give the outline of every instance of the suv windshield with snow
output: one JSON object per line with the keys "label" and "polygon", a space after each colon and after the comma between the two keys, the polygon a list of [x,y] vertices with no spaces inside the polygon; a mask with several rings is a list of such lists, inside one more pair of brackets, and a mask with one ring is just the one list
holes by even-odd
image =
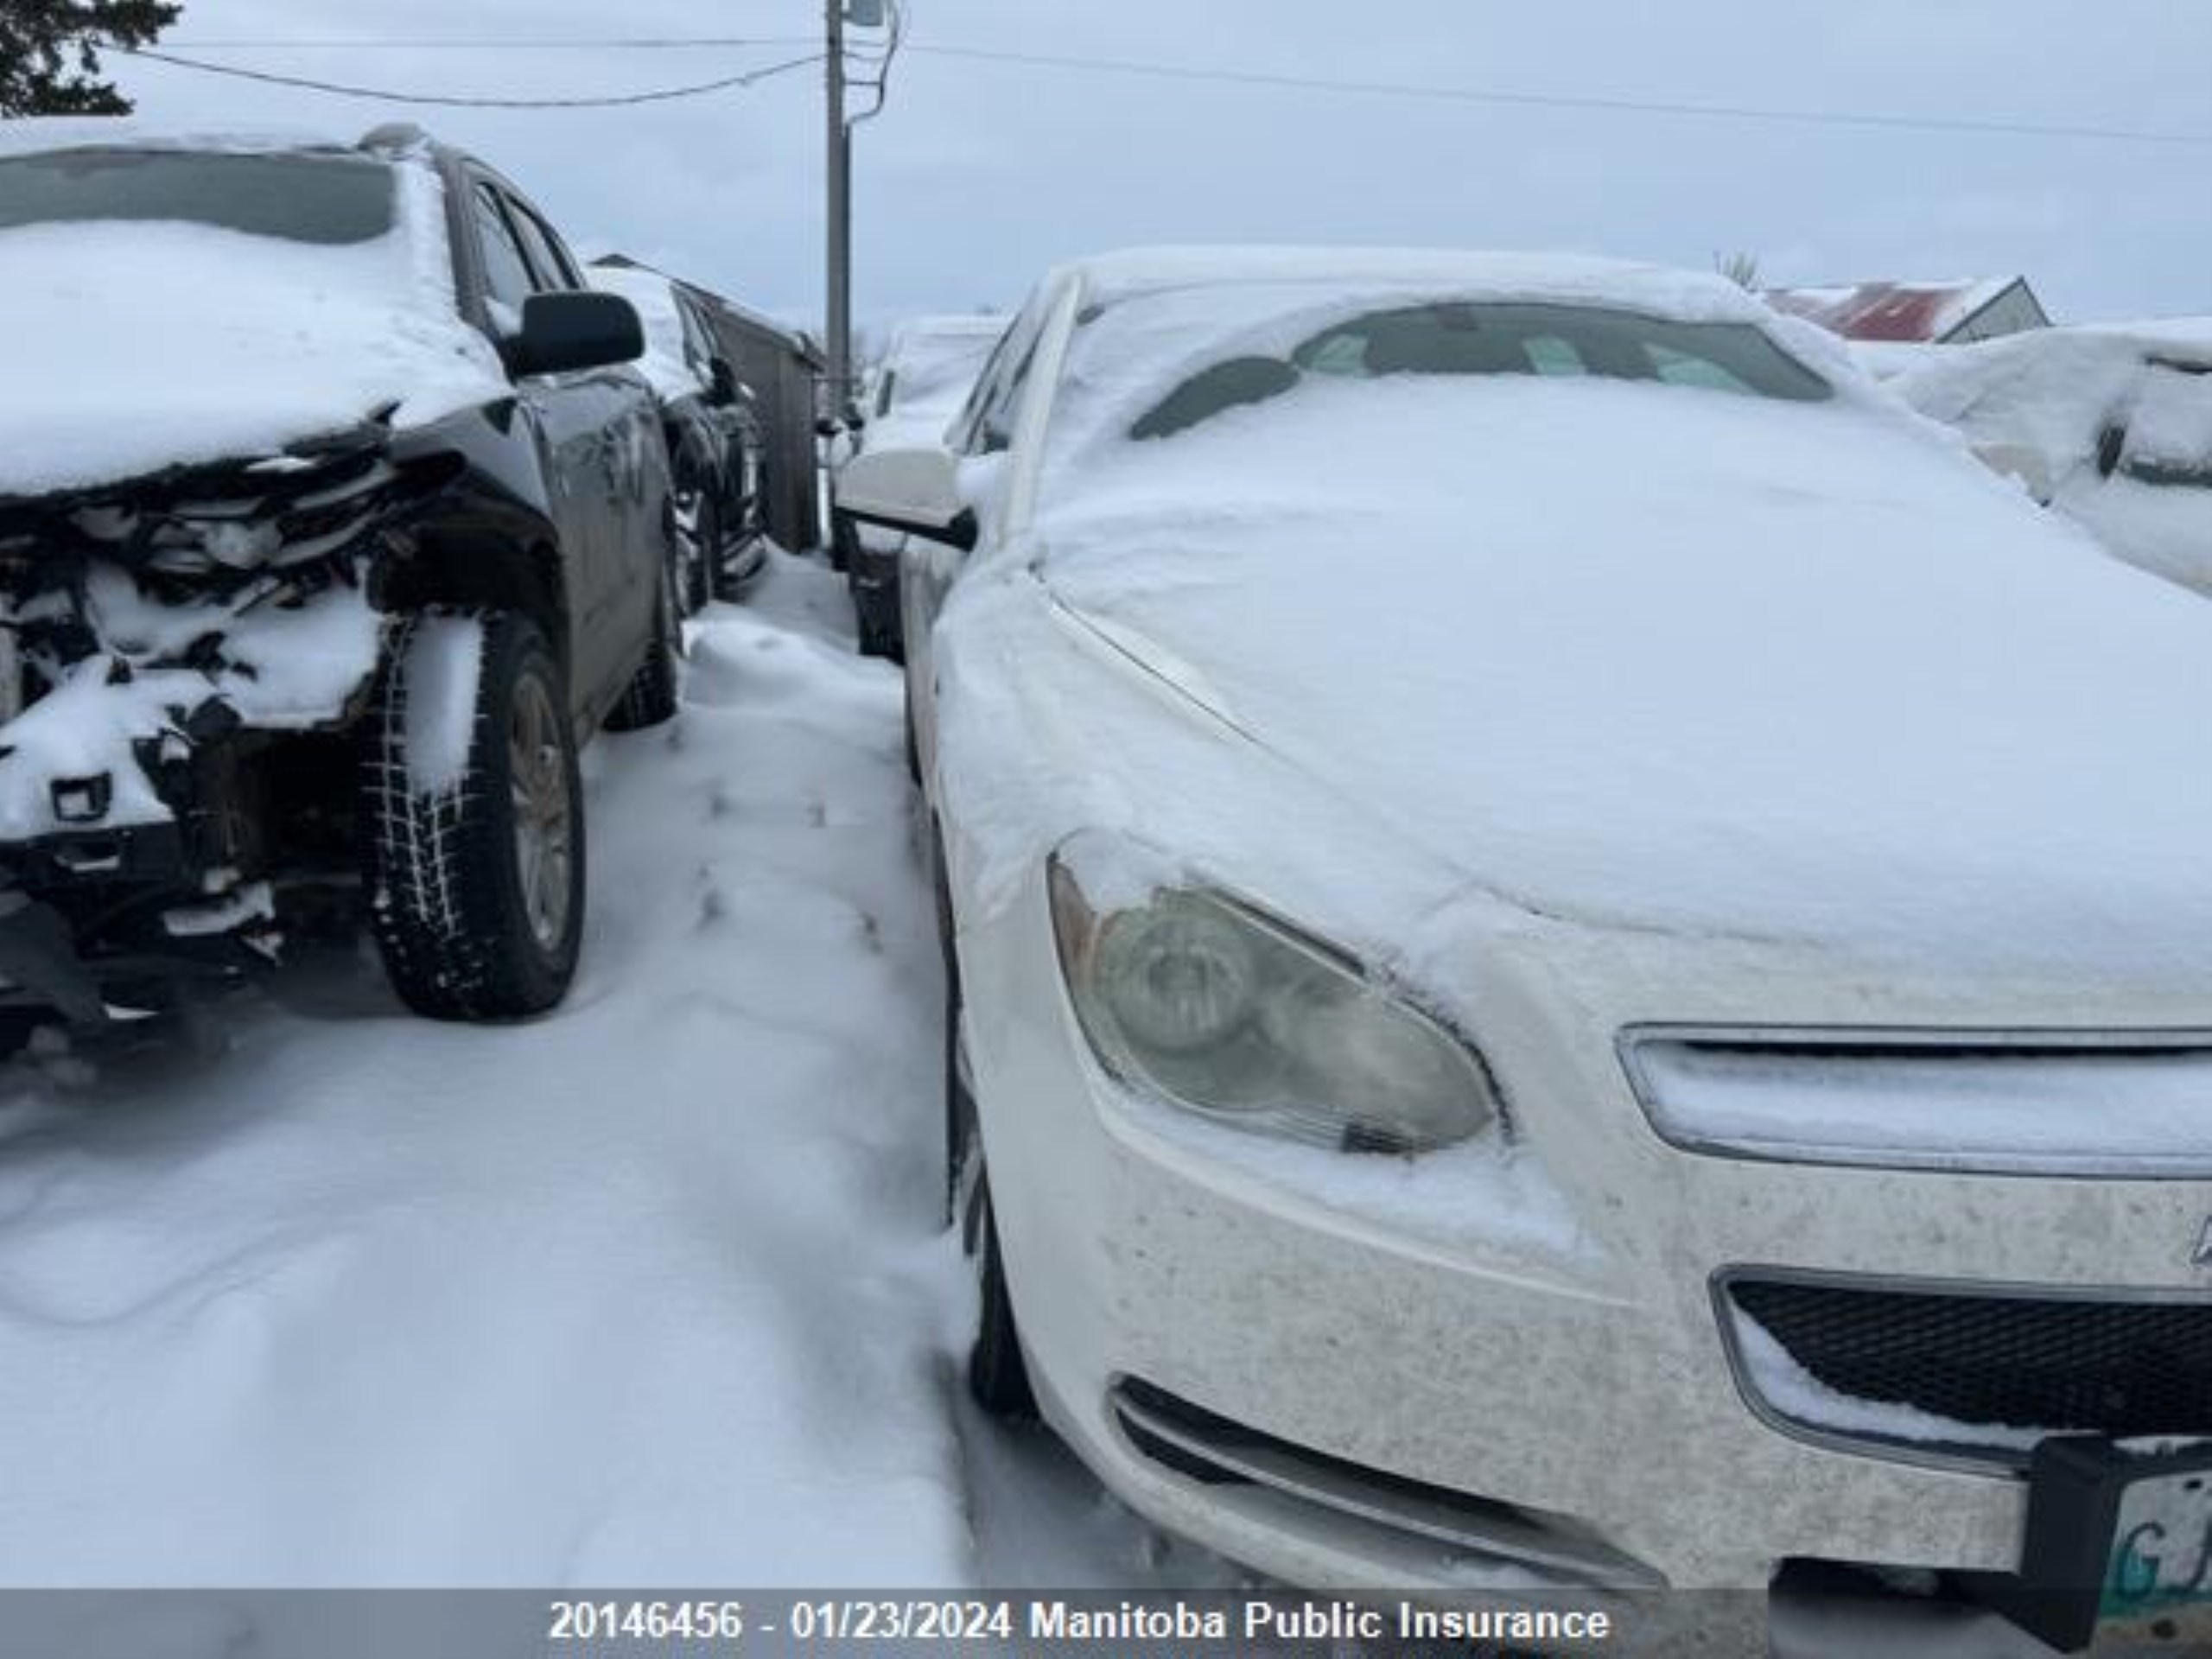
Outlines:
{"label": "suv windshield with snow", "polygon": [[245,234],[324,245],[343,245],[372,241],[390,232],[394,224],[394,182],[390,165],[365,156],[295,153],[235,154],[95,147],[0,159],[0,232],[42,224],[162,221],[196,224]]}

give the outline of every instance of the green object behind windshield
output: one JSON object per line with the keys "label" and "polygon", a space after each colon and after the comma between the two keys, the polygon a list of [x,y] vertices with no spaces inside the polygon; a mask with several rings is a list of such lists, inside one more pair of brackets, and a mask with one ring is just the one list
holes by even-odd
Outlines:
{"label": "green object behind windshield", "polygon": [[1819,402],[1834,396],[1828,383],[1783,350],[1751,322],[1686,322],[1622,310],[1565,304],[1446,302],[1373,312],[1332,327],[1300,345],[1271,376],[1259,372],[1268,360],[1244,356],[1211,366],[1185,380],[1131,427],[1132,437],[1167,437],[1234,407],[1262,402],[1289,391],[1306,375],[1372,379],[1393,376],[1591,378],[1672,385],[1783,401]]}

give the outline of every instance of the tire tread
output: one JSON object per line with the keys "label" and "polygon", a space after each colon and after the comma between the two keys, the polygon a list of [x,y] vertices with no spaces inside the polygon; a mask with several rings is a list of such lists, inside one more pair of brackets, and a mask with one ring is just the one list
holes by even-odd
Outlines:
{"label": "tire tread", "polygon": [[[488,694],[505,690],[532,658],[551,683],[557,708],[565,708],[565,690],[537,627],[514,613],[463,612],[480,622],[482,640],[467,766],[460,784],[433,794],[419,791],[410,774],[407,747],[409,683],[404,666],[418,619],[408,618],[394,631],[368,728],[359,791],[360,834],[371,926],[394,988],[411,1010],[433,1018],[472,1021],[524,1018],[557,1003],[573,971],[577,918],[572,917],[569,945],[550,963],[543,960],[524,920],[512,913],[512,830],[495,792],[505,785],[486,772],[489,746],[505,744],[506,702]],[[583,817],[579,799],[573,820],[574,855],[582,862]]]}

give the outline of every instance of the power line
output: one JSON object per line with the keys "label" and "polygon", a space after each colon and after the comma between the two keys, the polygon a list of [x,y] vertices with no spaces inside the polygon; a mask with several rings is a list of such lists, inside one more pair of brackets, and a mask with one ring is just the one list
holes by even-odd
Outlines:
{"label": "power line", "polygon": [[[2212,147],[2212,135],[2112,126],[1844,110],[1807,110],[1670,99],[1539,93],[1511,90],[1306,76],[1155,61],[933,45],[908,41],[904,51],[951,60],[1297,92],[1508,107],[1897,131]],[[699,36],[484,41],[454,39],[357,41],[272,38],[192,42],[194,50],[330,49],[473,50],[691,49],[801,42],[795,37]]]}
{"label": "power line", "polygon": [[1380,81],[1349,80],[1200,67],[1154,62],[914,44],[906,48],[912,53],[987,62],[1109,73],[1159,79],[1234,84],[1261,87],[1497,105],[1756,122],[1986,135],[2099,140],[2212,147],[2212,134],[2177,133],[2120,128],[1839,111],[1807,111],[1681,101],[1561,95]]}
{"label": "power line", "polygon": [[[299,50],[361,52],[379,50],[423,51],[671,51],[812,45],[818,36],[777,35],[512,39],[449,37],[423,39],[302,37],[193,40],[171,44],[197,54],[232,51]],[[847,41],[847,57],[868,68],[887,68],[904,41],[903,10],[894,3],[888,7],[893,20],[887,42],[878,46]]]}
{"label": "power line", "polygon": [[193,40],[170,42],[175,48],[197,53],[257,50],[403,50],[410,52],[429,50],[497,51],[586,49],[683,50],[816,44],[819,37],[810,34],[776,35],[508,39],[501,38],[442,37],[423,39],[306,37]]}
{"label": "power line", "polygon": [[453,96],[392,91],[213,64],[161,51],[105,43],[103,48],[135,58],[214,75],[362,99],[416,105],[510,110],[567,110],[632,106],[673,101],[745,86],[821,61],[821,53],[711,80],[632,93],[577,98],[527,99]]}

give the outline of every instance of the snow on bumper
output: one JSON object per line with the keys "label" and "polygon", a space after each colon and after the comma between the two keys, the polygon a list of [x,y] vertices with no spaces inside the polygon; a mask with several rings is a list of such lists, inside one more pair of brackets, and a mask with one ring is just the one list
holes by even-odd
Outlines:
{"label": "snow on bumper", "polygon": [[[250,595],[243,607],[213,602],[160,611],[161,635],[137,631],[119,615],[121,594],[111,591],[108,610],[90,607],[85,617],[101,648],[54,671],[54,683],[0,728],[0,844],[90,830],[124,830],[169,821],[176,815],[173,774],[200,747],[240,727],[300,731],[339,720],[376,670],[381,622],[358,586],[332,586],[308,597],[289,593],[280,601]],[[205,667],[181,667],[164,644],[181,636],[188,641],[221,639],[221,658]],[[128,580],[120,572],[102,572],[92,584],[95,592]]]}
{"label": "snow on bumper", "polygon": [[0,501],[0,884],[10,903],[0,929],[0,1001],[58,1007],[75,1018],[99,1018],[112,985],[162,978],[160,963],[226,970],[276,948],[273,903],[262,867],[274,839],[266,770],[274,737],[338,728],[361,708],[379,663],[384,623],[371,589],[392,509],[416,492],[386,457],[385,435],[371,430],[276,456],[35,500]]}
{"label": "snow on bumper", "polygon": [[202,744],[238,726],[299,731],[338,720],[376,669],[381,626],[364,592],[380,527],[416,488],[389,457],[389,433],[375,425],[281,453],[35,499],[0,499],[0,624],[6,639],[0,694],[0,841],[16,842],[86,824],[120,830],[169,820],[177,806],[162,773]]}
{"label": "snow on bumper", "polygon": [[[2025,1515],[2026,1486],[2005,1464],[1802,1432],[1755,1398],[1721,1313],[1719,1287],[1745,1267],[1893,1281],[2040,1286],[2079,1297],[2202,1294],[2188,1254],[2212,1208],[2212,1183],[2091,1181],[1762,1164],[1688,1154],[1659,1139],[1637,1102],[1611,1035],[1654,1018],[1653,988],[1699,982],[1609,966],[1615,998],[1524,961],[1485,984],[1485,1050],[1513,1104],[1520,1147],[1503,1174],[1458,1176],[1459,1212],[1425,1194],[1400,1217],[1325,1177],[1308,1179],[1264,1141],[1180,1128],[1164,1109],[1133,1109],[1090,1058],[1058,985],[1042,883],[959,939],[970,1046],[1012,1288],[1034,1379],[1054,1424],[1135,1508],[1249,1565],[1310,1586],[1435,1588],[1521,1582],[1529,1560],[1582,1561],[1586,1579],[1656,1574],[1677,1587],[1760,1587],[1790,1558],[1922,1568],[2013,1569]],[[1743,1018],[1758,1000],[1778,1022],[1835,1006],[1834,986],[1769,974],[1716,989],[1683,1018]],[[1517,1518],[1494,1552],[1444,1542],[1417,1507],[1459,1494]],[[1188,1453],[1212,1425],[1224,1458],[1288,1458],[1289,1484],[1195,1478]],[[1146,1444],[1160,1410],[1181,1413],[1181,1450]],[[2078,1007],[2021,1005],[2021,1023],[2066,1024]],[[1316,1503],[1332,1478],[1352,1485]]]}

